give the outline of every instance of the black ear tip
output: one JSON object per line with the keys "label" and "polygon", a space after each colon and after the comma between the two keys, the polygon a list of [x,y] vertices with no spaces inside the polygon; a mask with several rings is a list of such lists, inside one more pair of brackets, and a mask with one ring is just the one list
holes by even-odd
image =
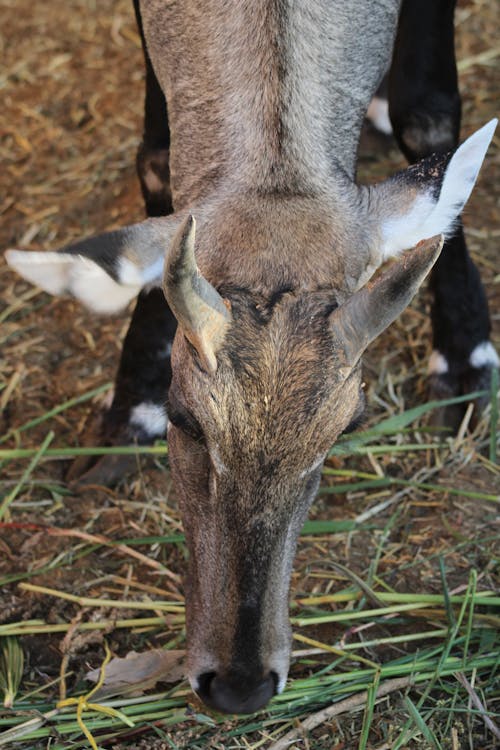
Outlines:
{"label": "black ear tip", "polygon": [[180,253],[184,254],[194,247],[194,240],[196,229],[196,222],[194,216],[190,212],[186,217],[181,224],[178,233],[179,241],[177,244],[174,240],[174,245],[176,244]]}
{"label": "black ear tip", "polygon": [[183,228],[184,234],[188,234],[194,230],[196,229],[196,221],[194,215],[190,212],[186,217],[183,223]]}

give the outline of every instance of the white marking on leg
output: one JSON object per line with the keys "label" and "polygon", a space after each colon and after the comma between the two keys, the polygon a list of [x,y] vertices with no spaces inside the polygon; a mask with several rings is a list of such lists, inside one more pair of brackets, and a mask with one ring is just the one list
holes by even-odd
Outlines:
{"label": "white marking on leg", "polygon": [[440,375],[447,373],[449,369],[448,363],[445,357],[437,350],[433,350],[430,357],[428,365],[428,373],[429,375],[433,374]]}
{"label": "white marking on leg", "polygon": [[491,342],[485,341],[475,347],[470,355],[469,360],[471,366],[477,369],[484,367],[500,367],[500,360],[498,355]]}
{"label": "white marking on leg", "polygon": [[366,114],[367,117],[379,131],[387,135],[391,135],[393,131],[389,115],[388,99],[386,99],[374,96],[371,101]]}
{"label": "white marking on leg", "polygon": [[147,434],[157,436],[164,436],[167,430],[168,421],[165,410],[161,405],[150,402],[143,402],[132,409],[130,419],[130,425],[142,428]]}

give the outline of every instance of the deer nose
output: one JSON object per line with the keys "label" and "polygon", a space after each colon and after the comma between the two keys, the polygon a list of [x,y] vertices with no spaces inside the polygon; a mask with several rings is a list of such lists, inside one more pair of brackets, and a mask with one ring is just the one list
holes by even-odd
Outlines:
{"label": "deer nose", "polygon": [[270,672],[266,677],[257,682],[234,676],[223,677],[214,672],[208,672],[199,676],[198,681],[197,693],[206,705],[223,713],[246,714],[254,713],[265,706],[277,691],[278,677],[274,672]]}

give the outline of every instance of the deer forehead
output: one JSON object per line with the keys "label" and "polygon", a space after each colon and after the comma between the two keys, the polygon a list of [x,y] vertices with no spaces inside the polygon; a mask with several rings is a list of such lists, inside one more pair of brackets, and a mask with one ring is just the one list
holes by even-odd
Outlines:
{"label": "deer forehead", "polygon": [[312,465],[321,451],[326,450],[350,419],[359,402],[359,375],[346,379],[340,373],[337,353],[328,329],[327,314],[332,304],[327,294],[319,307],[311,304],[302,305],[289,294],[288,299],[275,304],[275,310],[259,311],[247,306],[243,312],[234,305],[236,323],[219,355],[217,374],[211,376],[199,371],[185,342],[177,342],[179,351],[174,360],[174,387],[176,394],[197,419],[205,433],[216,465],[220,467],[235,460],[251,463],[302,456],[299,462],[302,470],[307,462]]}

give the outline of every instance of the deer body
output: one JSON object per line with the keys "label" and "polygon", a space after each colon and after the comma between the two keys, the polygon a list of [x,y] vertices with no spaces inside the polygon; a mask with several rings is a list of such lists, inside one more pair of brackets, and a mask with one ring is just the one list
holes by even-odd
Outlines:
{"label": "deer body", "polygon": [[[118,309],[147,284],[161,284],[179,326],[172,349],[172,377],[168,397],[170,463],[182,510],[190,556],[186,587],[189,678],[194,689],[210,705],[227,712],[251,712],[263,706],[285,684],[289,659],[288,589],[296,541],[319,482],[321,466],[329,447],[363,410],[360,358],[364,349],[408,303],[438,255],[442,242],[435,238],[414,248],[374,282],[368,280],[384,260],[424,239],[449,230],[471,190],[494,126],[485,126],[455,153],[429,159],[372,188],[355,184],[357,147],[363,116],[390,59],[399,8],[397,1],[247,0],[173,1],[143,0],[141,14],[148,53],[168,106],[170,184],[174,214],[68,247],[63,252],[25,255],[12,250],[8,261],[29,278],[52,292],[70,291],[95,309]],[[155,175],[147,172],[145,178],[154,189]]]}
{"label": "deer body", "polygon": [[[363,116],[376,84],[387,66],[396,26],[398,2],[373,5],[358,1],[356,9],[340,2],[255,2],[165,3],[143,2],[141,9],[149,53],[168,102],[170,133],[170,182],[174,209],[195,211],[204,240],[197,251],[197,264],[211,282],[246,286],[269,294],[276,288],[338,284],[339,294],[352,291],[371,274],[362,274],[369,262],[370,245],[375,244],[366,226],[365,198],[354,184],[357,148]],[[370,24],[369,71],[359,55],[359,38],[368,19]]]}
{"label": "deer body", "polygon": [[[353,183],[357,145],[364,111],[388,60],[398,7],[377,6],[371,20],[378,26],[369,57],[376,62],[367,73],[354,64],[358,30],[344,3],[150,3],[142,3],[144,28],[153,65],[168,102],[171,138],[170,171],[173,204],[176,211],[204,204],[196,260],[205,278],[218,287],[247,290],[233,301],[249,319],[233,346],[246,373],[244,396],[234,397],[234,377],[218,365],[217,382],[207,394],[202,373],[196,373],[187,394],[183,377],[185,354],[174,350],[170,413],[173,421],[169,438],[172,471],[182,498],[191,558],[187,597],[191,682],[207,701],[230,710],[251,710],[283,686],[289,657],[288,588],[296,540],[317,487],[322,460],[334,436],[328,430],[321,443],[314,439],[318,426],[304,405],[301,390],[311,391],[312,369],[317,383],[309,397],[319,400],[326,361],[306,325],[310,296],[328,288],[327,303],[331,306],[333,286],[342,300],[355,290],[366,265],[369,248],[364,222],[357,219],[362,204]],[[175,426],[175,398],[204,426],[204,447],[200,447]],[[303,325],[308,352],[285,351],[292,334],[288,320],[293,313],[296,326]],[[264,309],[269,300],[287,290],[275,316]],[[262,321],[253,321],[247,307],[249,298],[256,311],[262,304]],[[265,342],[259,341],[264,325],[272,327]],[[352,403],[357,409],[359,383],[355,383]],[[354,236],[357,250],[346,257]],[[279,369],[287,355],[289,371]],[[353,416],[346,410],[342,426]],[[209,414],[200,404],[214,405]]]}
{"label": "deer body", "polygon": [[[348,2],[248,2],[166,3],[142,2],[141,9],[149,53],[159,81],[167,97],[171,135],[170,156],[170,179],[176,211],[221,188],[234,192],[248,191],[293,194],[338,193],[335,174],[340,171],[353,180],[360,129],[370,98],[389,63],[399,3]],[[363,54],[360,54],[360,40],[364,35]],[[371,32],[366,40],[367,24]]]}

